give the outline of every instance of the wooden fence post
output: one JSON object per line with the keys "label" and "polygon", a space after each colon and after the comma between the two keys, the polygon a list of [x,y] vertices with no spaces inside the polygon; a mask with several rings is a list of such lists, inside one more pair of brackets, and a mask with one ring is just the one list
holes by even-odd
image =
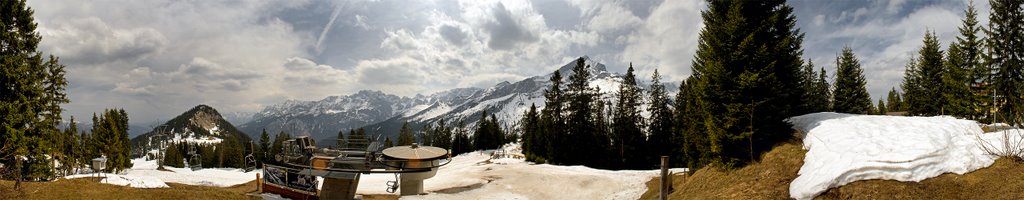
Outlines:
{"label": "wooden fence post", "polygon": [[661,164],[660,195],[660,199],[662,200],[666,200],[668,199],[668,195],[671,189],[670,188],[671,186],[669,170],[669,157],[667,156],[661,156]]}

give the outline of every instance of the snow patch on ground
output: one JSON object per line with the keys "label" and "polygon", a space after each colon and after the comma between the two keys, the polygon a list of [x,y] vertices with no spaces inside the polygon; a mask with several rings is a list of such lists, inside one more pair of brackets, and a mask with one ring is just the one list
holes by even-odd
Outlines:
{"label": "snow patch on ground", "polygon": [[[521,149],[518,144],[510,144],[499,150],[480,151],[463,154],[453,157],[453,162],[440,168],[436,176],[424,181],[424,190],[428,195],[404,196],[403,199],[638,199],[647,189],[644,183],[659,175],[659,170],[630,170],[616,171],[595,169],[582,166],[560,166],[544,164],[537,165],[524,161],[521,156]],[[387,181],[396,179],[393,174],[372,174],[361,176],[357,194],[390,194],[385,191]],[[681,172],[685,169],[673,169],[674,172]]]}
{"label": "snow patch on ground", "polygon": [[838,187],[858,180],[881,179],[904,181],[919,181],[946,173],[962,174],[990,166],[996,158],[982,149],[981,144],[996,144],[996,148],[1004,148],[1001,144],[1003,133],[1010,133],[1011,138],[1020,138],[1019,130],[997,132],[984,134],[976,121],[957,119],[949,116],[925,117],[873,116],[835,113],[814,113],[786,119],[803,136],[803,148],[808,150],[798,176],[790,185],[790,194],[793,199],[811,199],[830,188]]}
{"label": "snow patch on ground", "polygon": [[[227,187],[245,183],[256,179],[256,174],[262,171],[258,169],[250,172],[245,172],[241,169],[225,168],[210,168],[193,171],[189,168],[184,168],[164,167],[167,171],[157,170],[157,165],[156,160],[132,159],[133,167],[122,174],[101,174],[108,178],[103,180],[111,184],[122,185],[139,188],[153,188],[160,185],[167,187],[165,183],[168,182],[192,185],[196,185],[220,187]],[[64,177],[67,179],[96,176],[91,174],[82,174]]]}

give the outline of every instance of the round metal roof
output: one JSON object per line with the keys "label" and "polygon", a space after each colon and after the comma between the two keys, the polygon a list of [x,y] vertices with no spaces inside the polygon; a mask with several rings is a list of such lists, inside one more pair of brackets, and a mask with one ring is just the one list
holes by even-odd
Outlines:
{"label": "round metal roof", "polygon": [[433,159],[441,157],[447,155],[447,150],[438,147],[426,146],[420,146],[414,143],[414,144],[407,146],[400,146],[388,148],[383,150],[383,154],[389,157],[401,159],[416,160],[422,160]]}

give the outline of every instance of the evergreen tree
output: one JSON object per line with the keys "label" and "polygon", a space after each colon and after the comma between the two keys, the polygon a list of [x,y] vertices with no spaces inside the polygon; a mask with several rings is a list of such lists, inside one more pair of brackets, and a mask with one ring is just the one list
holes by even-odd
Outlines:
{"label": "evergreen tree", "polygon": [[959,46],[955,44],[950,44],[947,53],[945,64],[945,70],[942,79],[944,90],[939,93],[943,98],[945,104],[942,108],[942,114],[955,116],[962,118],[975,118],[973,95],[970,86],[971,82],[970,77],[970,69],[963,57],[963,53]]}
{"label": "evergreen tree", "polygon": [[823,101],[822,108],[824,109],[819,111],[833,111],[833,102],[830,101],[833,97],[832,93],[833,94],[831,86],[827,80],[827,72],[823,66],[820,70],[819,76],[816,82],[818,86],[814,88],[818,95],[819,93],[818,101]]}
{"label": "evergreen tree", "polygon": [[978,36],[979,32],[983,31],[977,20],[977,13],[974,7],[973,1],[971,1],[965,11],[965,16],[962,21],[962,25],[958,29],[960,35],[952,46],[956,46],[960,52],[955,55],[961,59],[962,63],[953,63],[965,69],[967,76],[966,81],[970,91],[968,98],[968,112],[967,116],[971,119],[980,120],[987,119],[988,110],[990,110],[991,100],[992,81],[991,77],[992,71],[988,65],[983,64],[984,52],[984,39]]}
{"label": "evergreen tree", "polygon": [[837,57],[837,68],[835,86],[835,95],[833,101],[833,108],[835,112],[861,114],[867,114],[872,109],[871,100],[866,88],[866,83],[863,71],[858,60],[849,47],[845,47],[839,57]]}
{"label": "evergreen tree", "polygon": [[[598,143],[611,148],[611,141],[612,141],[610,116],[606,114],[605,101],[599,99],[594,105],[595,114],[593,126],[595,130],[594,134]],[[601,149],[597,149],[601,151],[590,153],[599,155],[600,160],[592,160],[589,162],[596,163],[594,166],[604,168],[611,168],[616,167],[615,163],[612,163],[613,159],[610,158],[614,155],[614,150],[610,148],[605,148]],[[607,103],[609,108],[610,110],[611,106],[610,103]]]}
{"label": "evergreen tree", "polygon": [[899,105],[901,111],[907,112],[907,115],[914,115],[917,113],[922,112],[921,110],[922,106],[910,106],[913,104],[925,101],[925,92],[922,83],[924,79],[921,74],[916,57],[911,57],[905,67],[904,78],[901,84],[901,88],[903,92],[901,96],[902,98],[902,104]]}
{"label": "evergreen tree", "polygon": [[900,112],[904,111],[902,105],[902,99],[899,92],[893,87],[888,94],[887,99],[888,102],[887,109],[890,112]]}
{"label": "evergreen tree", "polygon": [[486,110],[482,112],[480,119],[477,124],[476,130],[473,135],[472,139],[474,146],[473,150],[478,150],[493,149],[492,143],[493,143],[492,135],[493,135],[490,123],[490,121],[486,119],[487,114]]}
{"label": "evergreen tree", "polygon": [[885,115],[889,112],[888,109],[887,104],[886,106],[885,102],[881,99],[878,100],[877,108],[876,110],[879,115]]}
{"label": "evergreen tree", "polygon": [[430,138],[434,138],[436,133],[434,132],[435,130],[432,125],[432,124],[427,123],[429,124],[424,125],[421,132],[419,139],[421,145],[429,146],[433,146],[433,140]]}
{"label": "evergreen tree", "polygon": [[68,125],[69,125],[63,132],[64,137],[63,148],[63,160],[60,161],[62,165],[61,171],[64,176],[74,174],[73,170],[80,167],[82,160],[78,154],[80,154],[79,149],[80,149],[77,124],[73,116],[71,116]]}
{"label": "evergreen tree", "polygon": [[411,127],[410,127],[408,122],[406,120],[401,128],[399,134],[396,146],[405,146],[410,145],[415,142],[415,139],[412,132]]}
{"label": "evergreen tree", "polygon": [[590,161],[600,160],[600,155],[596,155],[592,152],[599,152],[608,146],[605,144],[601,144],[598,137],[594,135],[593,118],[594,114],[593,105],[596,101],[596,93],[593,88],[589,87],[590,71],[590,66],[585,64],[585,59],[582,57],[577,59],[576,65],[572,70],[573,74],[569,76],[566,92],[567,113],[566,124],[567,132],[566,137],[567,141],[574,141],[580,144],[573,148],[568,148],[563,151],[568,153],[560,160],[565,160],[567,164],[580,164],[594,166],[595,163],[586,163]]}
{"label": "evergreen tree", "polygon": [[0,68],[0,104],[0,163],[7,167],[2,168],[3,178],[15,179],[14,189],[20,190],[23,179],[38,180],[53,178],[52,158],[45,155],[54,155],[60,150],[59,145],[63,142],[63,138],[57,126],[61,119],[61,105],[70,102],[65,93],[66,83],[64,66],[53,55],[44,60],[43,52],[36,51],[41,38],[35,29],[37,25],[32,15],[34,11],[26,5],[25,0],[12,0],[0,4],[0,12],[4,13],[0,18],[3,34],[0,34]]}
{"label": "evergreen tree", "polygon": [[630,64],[620,86],[613,119],[613,132],[615,135],[615,142],[613,147],[616,149],[615,156],[622,167],[631,168],[637,168],[642,166],[646,166],[643,148],[643,144],[646,139],[642,131],[641,126],[643,119],[639,113],[640,109],[639,107],[642,102],[641,95],[642,91],[636,82],[633,66]]}
{"label": "evergreen tree", "polygon": [[451,130],[445,123],[445,119],[440,119],[437,124],[434,128],[432,139],[433,146],[448,149],[453,148],[451,147],[452,141],[452,134]]}
{"label": "evergreen tree", "polygon": [[129,156],[130,152],[128,134],[128,120],[127,115],[123,109],[106,109],[101,116],[97,118],[94,113],[92,134],[94,134],[92,138],[94,147],[100,155],[107,157],[107,160],[105,172],[109,172],[118,173],[132,166]]}
{"label": "evergreen tree", "polygon": [[538,163],[543,163],[544,147],[540,142],[541,131],[540,128],[540,117],[535,104],[531,104],[530,109],[525,112],[521,120],[522,128],[522,144],[523,152],[526,157],[527,161]]}
{"label": "evergreen tree", "polygon": [[390,137],[387,137],[385,138],[384,147],[387,148],[395,146]]}
{"label": "evergreen tree", "polygon": [[807,112],[802,110],[805,100],[800,98],[803,92],[800,74],[803,34],[796,29],[793,8],[780,1],[709,1],[707,10],[701,12],[705,25],[700,34],[698,48],[693,63],[693,84],[697,95],[698,111],[705,125],[702,132],[706,133],[712,162],[728,168],[751,161],[758,155],[768,150],[777,143],[790,139],[790,125],[782,121],[786,118]]}
{"label": "evergreen tree", "polygon": [[550,78],[551,86],[544,91],[545,101],[545,106],[542,111],[541,123],[539,125],[539,132],[537,140],[538,149],[543,149],[539,153],[544,157],[546,161],[554,163],[563,162],[561,154],[567,153],[563,151],[557,151],[555,148],[563,141],[566,134],[565,128],[565,116],[563,112],[564,100],[564,95],[561,88],[562,78],[560,71],[555,70]]}
{"label": "evergreen tree", "polygon": [[815,71],[813,61],[808,60],[802,71],[804,83],[803,84],[804,93],[802,98],[806,100],[806,110],[809,112],[823,112],[828,111],[830,97],[828,94],[830,93],[828,84],[824,77],[824,68],[822,68],[822,72],[820,75]]}
{"label": "evergreen tree", "polygon": [[659,75],[656,68],[652,76],[651,89],[649,93],[650,104],[647,111],[650,113],[650,119],[647,128],[650,135],[646,146],[650,148],[648,155],[648,163],[655,163],[660,156],[672,156],[673,146],[671,142],[673,126],[672,120],[673,116],[672,111],[669,106],[670,103],[665,90],[665,86],[661,84]]}
{"label": "evergreen tree", "polygon": [[467,129],[466,129],[464,121],[460,120],[459,121],[456,126],[454,138],[452,146],[452,154],[456,155],[472,151],[472,146],[470,138],[469,138]]}
{"label": "evergreen tree", "polygon": [[947,89],[944,84],[943,79],[946,70],[943,61],[943,52],[939,49],[940,45],[933,32],[927,32],[924,38],[924,44],[919,51],[919,57],[908,64],[903,83],[904,99],[907,106],[908,115],[939,115],[943,113],[946,102],[943,96],[943,90]]}
{"label": "evergreen tree", "polygon": [[184,158],[181,153],[180,146],[182,146],[177,143],[170,143],[165,150],[163,164],[169,166],[176,167],[180,168],[185,167],[184,162]]}
{"label": "evergreen tree", "polygon": [[710,151],[710,144],[706,136],[706,127],[703,121],[703,115],[699,113],[700,109],[698,100],[699,96],[697,92],[696,84],[690,84],[696,81],[696,77],[691,77],[680,83],[679,90],[676,97],[676,104],[675,121],[681,153],[681,158],[675,163],[680,163],[689,168],[691,172],[696,170],[708,164],[711,160],[712,151]]}
{"label": "evergreen tree", "polygon": [[272,159],[273,155],[270,154],[271,150],[270,148],[271,148],[270,144],[271,142],[268,134],[264,128],[260,136],[258,149],[259,148],[260,150],[259,152],[256,156],[258,163],[261,167],[263,163],[271,162],[267,159]]}
{"label": "evergreen tree", "polygon": [[990,64],[996,73],[993,78],[995,89],[995,95],[1000,98],[998,108],[997,120],[1006,122],[1010,124],[1019,124],[1021,120],[1021,113],[1024,109],[1024,71],[1024,14],[1023,1],[1017,0],[990,0],[991,13],[989,15],[989,27],[986,32],[990,54]]}

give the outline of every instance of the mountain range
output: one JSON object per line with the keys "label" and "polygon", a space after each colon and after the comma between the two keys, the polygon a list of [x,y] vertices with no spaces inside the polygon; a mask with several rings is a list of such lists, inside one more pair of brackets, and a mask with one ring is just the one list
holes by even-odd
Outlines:
{"label": "mountain range", "polygon": [[[207,142],[218,141],[228,135],[237,135],[244,142],[256,138],[265,130],[271,136],[283,131],[295,136],[309,136],[317,140],[320,146],[333,145],[339,132],[364,127],[371,136],[396,138],[403,123],[408,122],[414,131],[419,131],[425,124],[433,124],[443,119],[449,127],[462,120],[471,133],[484,111],[495,116],[505,127],[514,128],[525,111],[532,105],[543,108],[545,99],[542,93],[551,86],[551,72],[514,82],[505,81],[488,88],[459,88],[447,90],[428,95],[417,95],[413,97],[405,97],[377,91],[365,90],[348,95],[331,96],[315,101],[290,100],[277,104],[266,106],[262,111],[253,113],[238,112],[221,114],[211,107],[202,104],[159,126],[153,128],[132,140],[133,146],[154,143],[153,136],[171,131],[172,139],[179,138],[175,141]],[[624,75],[607,71],[606,66],[584,55],[584,61],[592,75],[589,81],[591,87],[599,88],[602,100],[611,105]],[[576,59],[557,68],[566,84],[576,64]],[[670,94],[676,92],[678,83],[667,82],[666,88]],[[641,111],[646,117],[646,105],[641,105]],[[232,124],[241,124],[237,128]]]}
{"label": "mountain range", "polygon": [[[435,123],[442,119],[451,127],[461,119],[471,132],[484,111],[493,115],[507,127],[514,127],[525,111],[532,105],[543,108],[545,99],[542,93],[551,86],[551,73],[530,77],[516,82],[502,82],[488,88],[460,88],[448,90],[424,96],[404,97],[381,92],[364,90],[350,95],[330,96],[318,101],[302,101],[290,100],[279,104],[267,106],[263,110],[252,115],[251,120],[238,127],[255,139],[265,129],[271,136],[282,131],[295,135],[312,136],[322,146],[334,145],[338,132],[358,128],[365,128],[369,134],[395,138],[404,122],[408,122],[415,132],[425,125]],[[605,65],[595,62],[585,55],[584,62],[590,66],[589,70],[592,75],[589,81],[591,87],[600,88],[601,98],[607,102],[612,102],[622,80],[623,74],[608,72]],[[573,60],[557,69],[563,78],[563,83],[567,82],[577,61]],[[678,83],[666,83],[666,88],[673,94],[676,90]]]}

